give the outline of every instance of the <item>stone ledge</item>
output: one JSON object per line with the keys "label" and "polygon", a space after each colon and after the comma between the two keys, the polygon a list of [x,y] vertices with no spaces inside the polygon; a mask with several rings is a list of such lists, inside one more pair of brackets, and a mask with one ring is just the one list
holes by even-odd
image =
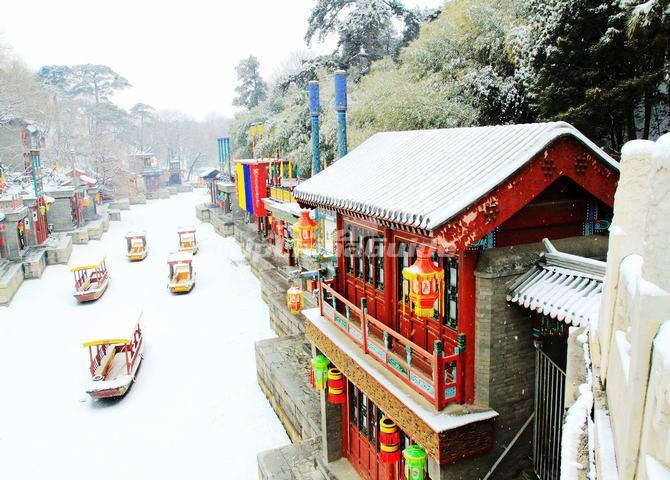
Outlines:
{"label": "stone ledge", "polygon": [[323,476],[315,466],[315,459],[318,455],[320,451],[320,443],[317,438],[313,438],[302,442],[271,450],[261,452],[257,454],[258,470],[258,476],[260,480],[324,480]]}
{"label": "stone ledge", "polygon": [[12,262],[5,260],[0,260],[0,305],[8,306],[11,300],[24,280],[24,276],[22,264],[18,262]]}

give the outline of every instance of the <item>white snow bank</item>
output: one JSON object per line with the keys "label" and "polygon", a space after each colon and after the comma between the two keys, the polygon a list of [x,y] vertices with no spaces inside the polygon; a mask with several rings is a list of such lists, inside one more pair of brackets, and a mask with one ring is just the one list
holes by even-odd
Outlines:
{"label": "white snow bank", "polygon": [[[595,472],[594,433],[593,423],[591,419],[591,413],[593,406],[592,377],[590,356],[588,348],[588,338],[585,334],[578,336],[578,341],[582,344],[585,365],[587,373],[586,382],[579,386],[579,395],[573,405],[569,408],[564,420],[561,441],[561,480],[576,480],[579,476],[579,472],[588,468],[587,472],[590,478],[594,478]],[[583,465],[579,460],[582,444],[587,448],[588,465]]]}

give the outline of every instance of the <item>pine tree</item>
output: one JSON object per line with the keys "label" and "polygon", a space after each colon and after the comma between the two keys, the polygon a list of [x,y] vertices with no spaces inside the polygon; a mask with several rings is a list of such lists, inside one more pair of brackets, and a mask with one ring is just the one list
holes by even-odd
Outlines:
{"label": "pine tree", "polygon": [[235,89],[237,96],[233,101],[233,105],[241,106],[249,110],[255,107],[267,98],[267,85],[260,75],[258,59],[253,54],[247,58],[241,61],[236,68],[238,78],[241,83]]}

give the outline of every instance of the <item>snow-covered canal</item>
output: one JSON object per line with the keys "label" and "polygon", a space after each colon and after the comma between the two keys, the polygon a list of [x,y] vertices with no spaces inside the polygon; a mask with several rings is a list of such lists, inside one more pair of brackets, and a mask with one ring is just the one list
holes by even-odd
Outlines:
{"label": "snow-covered canal", "polygon": [[[259,287],[233,238],[221,239],[208,224],[199,224],[194,215],[194,206],[205,199],[202,191],[150,202],[122,212],[123,222],[113,222],[102,240],[75,247],[68,266],[49,266],[41,279],[24,282],[9,308],[0,308],[0,478],[11,480],[49,478],[62,479],[186,479],[257,478],[256,456],[256,452],[289,443],[289,439],[255,381],[254,341],[274,336],[268,325],[267,307],[260,299]],[[81,344],[118,323],[120,336],[129,336],[130,316],[142,309],[146,352],[134,386],[122,400],[93,403],[85,393],[88,374],[88,352]],[[165,258],[177,245],[176,227],[185,224],[196,224],[201,249],[194,259],[196,287],[189,295],[172,296],[166,288],[168,269]],[[78,305],[73,296],[71,266],[97,255],[106,255],[111,281],[107,293],[96,303]],[[145,262],[130,263],[126,260],[124,234],[129,230],[146,230],[150,252]]]}

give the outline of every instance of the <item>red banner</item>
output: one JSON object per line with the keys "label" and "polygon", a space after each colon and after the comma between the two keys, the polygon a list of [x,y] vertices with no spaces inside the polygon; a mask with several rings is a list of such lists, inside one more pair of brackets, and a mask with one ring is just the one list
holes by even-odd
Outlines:
{"label": "red banner", "polygon": [[268,197],[267,188],[267,171],[265,165],[250,165],[250,175],[252,195],[253,207],[254,215],[257,217],[265,216],[266,214],[265,206],[261,199]]}

